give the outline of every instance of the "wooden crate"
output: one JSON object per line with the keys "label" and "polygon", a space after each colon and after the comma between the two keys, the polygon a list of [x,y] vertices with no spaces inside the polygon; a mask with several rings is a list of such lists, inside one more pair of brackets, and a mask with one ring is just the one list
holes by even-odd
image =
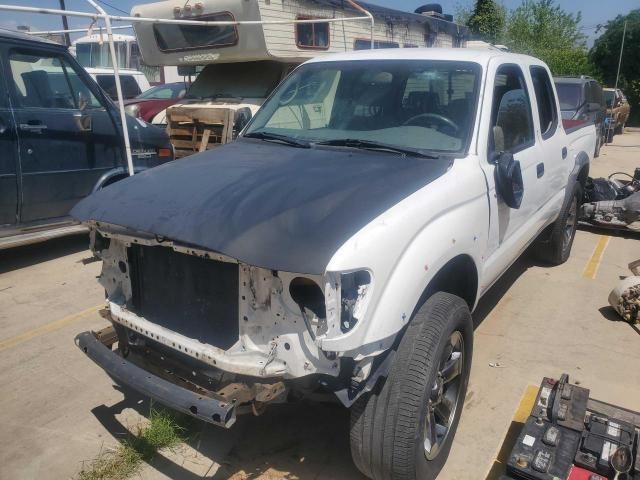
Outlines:
{"label": "wooden crate", "polygon": [[180,158],[233,141],[234,109],[216,106],[196,106],[182,105],[169,107],[167,111],[167,131],[176,153],[176,158]]}

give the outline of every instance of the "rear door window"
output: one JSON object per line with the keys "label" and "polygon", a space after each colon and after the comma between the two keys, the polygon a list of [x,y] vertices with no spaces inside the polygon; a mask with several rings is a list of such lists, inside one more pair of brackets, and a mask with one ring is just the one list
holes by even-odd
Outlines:
{"label": "rear door window", "polygon": [[541,135],[545,139],[552,135],[556,130],[558,119],[558,115],[556,107],[556,102],[550,78],[545,68],[538,66],[532,66],[530,68],[536,99],[538,109]]}
{"label": "rear door window", "polygon": [[[120,79],[123,98],[127,99],[135,97],[141,93],[140,87],[132,75],[120,75]],[[96,75],[97,81],[101,88],[113,99],[117,99],[117,91],[115,83],[115,75]]]}
{"label": "rear door window", "polygon": [[534,145],[534,130],[531,106],[524,76],[519,66],[512,64],[500,65],[497,71],[494,89],[491,124],[495,133],[490,138],[501,138],[501,144],[492,144],[492,151],[497,153],[502,151],[516,153]]}

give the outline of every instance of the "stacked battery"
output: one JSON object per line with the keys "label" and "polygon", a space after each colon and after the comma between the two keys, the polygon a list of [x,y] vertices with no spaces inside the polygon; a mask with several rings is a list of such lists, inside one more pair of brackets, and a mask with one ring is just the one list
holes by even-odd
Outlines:
{"label": "stacked battery", "polygon": [[616,473],[611,464],[612,455],[620,448],[625,448],[635,456],[635,464],[626,478],[640,480],[640,452],[638,448],[638,434],[634,425],[610,417],[588,413],[589,390],[569,383],[567,375],[563,375],[559,381],[551,378],[544,378],[537,395],[534,406],[511,452],[507,465],[508,478],[534,480],[603,480],[614,477]]}

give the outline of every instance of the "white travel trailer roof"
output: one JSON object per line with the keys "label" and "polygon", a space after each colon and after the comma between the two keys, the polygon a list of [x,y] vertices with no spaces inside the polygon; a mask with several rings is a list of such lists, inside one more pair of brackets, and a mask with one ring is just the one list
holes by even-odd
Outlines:
{"label": "white travel trailer roof", "polygon": [[[145,63],[149,65],[177,65],[242,62],[268,60],[299,63],[324,53],[337,53],[371,47],[371,24],[363,13],[344,0],[204,0],[191,5],[179,0],[165,0],[159,2],[134,6],[131,15],[167,19],[239,22],[266,22],[257,24],[221,25],[201,25],[133,23]],[[357,3],[371,13],[375,19],[374,36],[376,47],[448,47],[463,46],[468,34],[468,29],[438,16],[405,12],[359,2]],[[332,19],[332,23],[316,23],[294,24],[295,20]],[[360,17],[360,20],[338,22],[334,19]],[[290,23],[268,23],[285,21]]]}

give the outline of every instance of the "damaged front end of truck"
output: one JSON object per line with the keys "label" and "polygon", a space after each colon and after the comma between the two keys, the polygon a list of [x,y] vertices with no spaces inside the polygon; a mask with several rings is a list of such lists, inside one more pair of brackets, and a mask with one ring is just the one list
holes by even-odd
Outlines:
{"label": "damaged front end of truck", "polygon": [[370,296],[372,285],[370,273],[364,270],[347,274],[310,275],[272,270],[252,266],[214,252],[181,245],[158,237],[132,236],[115,227],[92,223],[91,249],[103,263],[100,281],[106,292],[106,307],[100,312],[113,326],[98,332],[83,332],[76,337],[76,344],[113,378],[175,409],[220,426],[231,427],[240,413],[260,414],[269,403],[282,402],[319,393],[336,393],[348,407],[365,389],[365,382],[359,385],[356,371],[363,373],[354,359],[321,349],[322,339],[348,332],[358,322]]}
{"label": "damaged front end of truck", "polygon": [[[108,299],[103,314],[113,325],[113,330],[80,333],[76,344],[113,378],[173,408],[228,428],[240,412],[260,413],[268,403],[293,400],[319,394],[348,406],[371,388],[392,362],[395,336],[405,323],[397,318],[397,327],[377,328],[369,321],[382,288],[377,288],[375,268],[367,255],[331,266],[332,259],[361,229],[412,193],[446,173],[451,160],[392,157],[382,153],[293,148],[280,144],[242,139],[224,147],[142,173],[96,192],[76,206],[71,215],[91,229],[91,249],[104,264],[100,278]],[[379,270],[380,287],[385,283]]]}

